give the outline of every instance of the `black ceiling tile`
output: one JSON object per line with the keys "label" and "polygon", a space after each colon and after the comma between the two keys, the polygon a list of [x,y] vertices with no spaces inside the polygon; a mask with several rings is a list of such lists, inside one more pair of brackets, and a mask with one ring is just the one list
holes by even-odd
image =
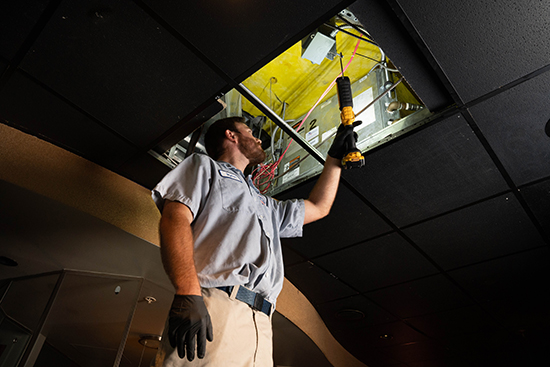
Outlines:
{"label": "black ceiling tile", "polygon": [[301,38],[293,39],[308,26],[320,18],[333,15],[344,8],[346,1],[328,0],[305,0],[298,2],[289,0],[273,2],[222,2],[211,0],[204,0],[199,2],[164,0],[144,1],[204,55],[232,78],[237,78],[242,74],[266,63],[276,56],[273,51],[283,46],[290,47],[289,41],[297,42]]}
{"label": "black ceiling tile", "polygon": [[491,299],[482,303],[483,308],[489,312],[500,322],[506,327],[517,330],[528,329],[534,326],[545,324],[550,327],[550,291],[546,288],[528,292],[521,292],[521,296],[516,292],[503,292],[498,299]]}
{"label": "black ceiling tile", "polygon": [[48,141],[52,142],[64,148],[69,148],[73,152],[87,159],[111,169],[121,164],[136,153],[136,148],[124,140],[120,138],[74,108],[19,73],[14,73],[0,93],[0,119],[16,127],[22,127],[24,131],[30,131],[40,137],[46,137]]}
{"label": "black ceiling tile", "polygon": [[548,162],[550,158],[550,137],[545,134],[545,127],[550,117],[550,110],[548,106],[548,96],[550,92],[550,73],[547,72],[502,93],[470,108],[471,113],[479,127],[516,185],[521,185],[550,175],[550,166]]}
{"label": "black ceiling tile", "polygon": [[321,257],[315,260],[320,265],[336,276],[362,292],[384,287],[438,273],[437,269],[400,236],[394,233]]}
{"label": "black ceiling tile", "polygon": [[331,330],[335,329],[340,330],[363,328],[368,326],[397,321],[396,318],[373,303],[363,296],[359,295],[325,303],[315,306],[318,312],[329,329]]}
{"label": "black ceiling tile", "polygon": [[432,111],[449,106],[453,103],[452,99],[410,35],[396,19],[395,14],[386,2],[380,1],[357,1],[348,7],[361,22],[384,51],[405,77],[407,81],[426,106]]}
{"label": "black ceiling tile", "polygon": [[383,324],[373,325],[360,329],[336,330],[334,334],[338,340],[346,341],[346,348],[352,352],[352,349],[356,349],[381,348],[409,343],[425,341],[429,338],[418,332],[402,321],[397,321]]}
{"label": "black ceiling tile", "polygon": [[1,59],[0,60],[0,75],[2,75],[2,74],[6,69],[8,65],[8,64]]}
{"label": "black ceiling tile", "polygon": [[546,232],[547,236],[550,236],[550,179],[530,186],[521,188],[520,192],[521,194],[527,202],[529,207],[533,212],[539,223]]}
{"label": "black ceiling tile", "polygon": [[437,263],[444,269],[450,269],[474,263],[544,245],[545,243],[541,236],[513,194],[509,194],[494,198],[452,213],[439,217],[404,230],[405,234],[410,238]]}
{"label": "black ceiling tile", "polygon": [[464,335],[481,332],[488,332],[498,330],[500,326],[497,321],[492,318],[489,314],[480,307],[475,305],[465,307],[407,319],[406,322],[430,337],[435,338],[443,338],[458,335]]}
{"label": "black ceiling tile", "polygon": [[446,367],[452,365],[450,363],[457,361],[457,356],[451,353],[444,344],[433,340],[427,340],[386,347],[380,349],[385,353],[392,356],[396,359],[407,363],[407,366],[416,364],[417,362],[419,366],[429,366],[428,361],[438,360],[445,364],[439,364],[438,367],[444,366]]}
{"label": "black ceiling tile", "polygon": [[285,277],[300,290],[308,299],[311,303],[316,304],[350,296],[358,293],[318,267],[308,262],[300,264],[285,269]]}
{"label": "black ceiling tile", "polygon": [[474,302],[443,275],[437,275],[367,293],[365,295],[372,300],[385,309],[402,318],[407,318],[461,307],[472,304]]}
{"label": "black ceiling tile", "polygon": [[[391,231],[391,227],[343,184],[340,184],[335,201],[329,215],[320,220],[304,226],[302,238],[283,239],[284,244],[311,258],[360,242]],[[315,182],[310,182],[276,197],[280,199],[295,198],[307,198]]]}
{"label": "black ceiling tile", "polygon": [[461,356],[450,356],[448,357],[430,360],[427,360],[419,362],[408,363],[407,366],[410,367],[443,367],[441,366],[448,367],[474,367],[475,365],[465,359]]}
{"label": "black ceiling tile", "polygon": [[[498,88],[544,66],[549,63],[550,41],[548,36],[550,4],[546,2],[530,1],[524,4],[519,2],[484,0],[473,2],[444,2],[436,0],[423,1],[397,0],[441,67],[464,101],[469,101]],[[528,55],[528,57],[517,57],[517,55]]]}
{"label": "black ceiling tile", "polygon": [[378,348],[371,345],[367,342],[363,340],[355,338],[351,339],[357,335],[347,335],[342,332],[334,336],[345,348],[349,352],[367,366],[370,367],[406,367],[402,363],[395,359],[390,355],[383,352]]}
{"label": "black ceiling tile", "polygon": [[283,245],[282,247],[284,266],[287,267],[298,264],[299,263],[304,262],[307,260],[305,258],[293,250],[289,247]]}
{"label": "black ceiling tile", "polygon": [[501,299],[505,297],[514,297],[518,298],[525,297],[529,298],[548,288],[548,279],[550,279],[550,249],[544,247],[540,248],[462,268],[447,273],[481,303]]}
{"label": "black ceiling tile", "polygon": [[14,57],[47,6],[49,2],[48,0],[3,0],[0,4],[0,55],[10,60]]}
{"label": "black ceiling tile", "polygon": [[35,77],[136,144],[145,147],[225,86],[225,82],[206,66],[193,54],[131,1],[102,1],[88,0],[75,2],[63,2],[22,62],[21,67]]}
{"label": "black ceiling tile", "polygon": [[490,332],[486,332],[451,338],[447,339],[448,344],[452,350],[460,354],[472,362],[474,367],[499,366],[507,367],[528,366],[539,366],[548,365],[550,361],[548,353],[548,346],[550,342],[548,335],[550,335],[548,327],[536,330],[502,330]]}
{"label": "black ceiling tile", "polygon": [[503,191],[508,188],[500,173],[462,115],[455,115],[392,144],[365,157],[366,167],[359,170],[347,170],[343,172],[344,177],[376,207],[397,225],[403,226],[445,212]]}
{"label": "black ceiling tile", "polygon": [[139,153],[117,168],[116,172],[133,181],[149,189],[153,189],[156,185],[165,175],[169,173],[171,169],[149,154],[147,153]]}

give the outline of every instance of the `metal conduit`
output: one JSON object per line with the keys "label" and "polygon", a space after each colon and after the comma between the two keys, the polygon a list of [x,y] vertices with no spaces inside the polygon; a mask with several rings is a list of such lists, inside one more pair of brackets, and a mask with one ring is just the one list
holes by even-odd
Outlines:
{"label": "metal conduit", "polygon": [[246,87],[240,82],[235,88],[256,107],[277,125],[312,156],[322,164],[324,165],[325,161],[325,157],[314,147],[308,142],[280,117],[273,111],[261,100]]}

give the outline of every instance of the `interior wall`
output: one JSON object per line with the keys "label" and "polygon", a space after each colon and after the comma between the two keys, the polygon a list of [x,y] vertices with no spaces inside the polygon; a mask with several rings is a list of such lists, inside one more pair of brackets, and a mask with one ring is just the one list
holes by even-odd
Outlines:
{"label": "interior wall", "polygon": [[[116,226],[155,245],[159,246],[158,223],[160,215],[151,199],[149,190],[106,169],[42,140],[0,123],[0,179],[14,184],[78,209]],[[301,292],[285,279],[285,284],[278,301],[278,311],[308,335],[334,366],[358,367],[364,365],[344,349],[332,336],[313,306]]]}
{"label": "interior wall", "polygon": [[149,190],[110,171],[89,161],[30,135],[26,134],[0,123],[0,179],[4,180],[88,213],[159,246],[158,225],[160,214],[151,199]]}

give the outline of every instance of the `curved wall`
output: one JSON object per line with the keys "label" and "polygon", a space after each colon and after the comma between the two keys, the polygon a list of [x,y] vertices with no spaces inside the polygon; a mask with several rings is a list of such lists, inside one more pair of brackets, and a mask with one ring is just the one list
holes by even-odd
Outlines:
{"label": "curved wall", "polygon": [[[151,199],[149,190],[106,169],[53,145],[0,123],[0,179],[53,199],[96,217],[155,245],[159,246],[158,225],[160,215]],[[334,366],[365,366],[345,350],[332,336],[314,308],[301,292],[285,279],[285,285],[278,301],[278,311],[308,335]]]}

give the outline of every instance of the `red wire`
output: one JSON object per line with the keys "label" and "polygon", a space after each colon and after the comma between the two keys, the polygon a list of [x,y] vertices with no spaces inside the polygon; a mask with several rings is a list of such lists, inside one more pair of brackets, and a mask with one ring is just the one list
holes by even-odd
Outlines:
{"label": "red wire", "polygon": [[[275,172],[282,159],[288,150],[294,139],[291,139],[285,150],[276,162],[267,164],[261,164],[252,172],[253,178],[253,182],[262,194],[268,191],[275,176]],[[341,73],[335,78],[324,92],[302,120],[296,130],[297,132],[321,100],[327,95],[334,85],[338,77],[342,76],[349,66],[355,55],[361,40],[358,40],[352,55],[349,61]],[[254,176],[255,171],[259,172]],[[267,184],[266,188],[261,187]],[[260,182],[261,178],[264,180]]]}

